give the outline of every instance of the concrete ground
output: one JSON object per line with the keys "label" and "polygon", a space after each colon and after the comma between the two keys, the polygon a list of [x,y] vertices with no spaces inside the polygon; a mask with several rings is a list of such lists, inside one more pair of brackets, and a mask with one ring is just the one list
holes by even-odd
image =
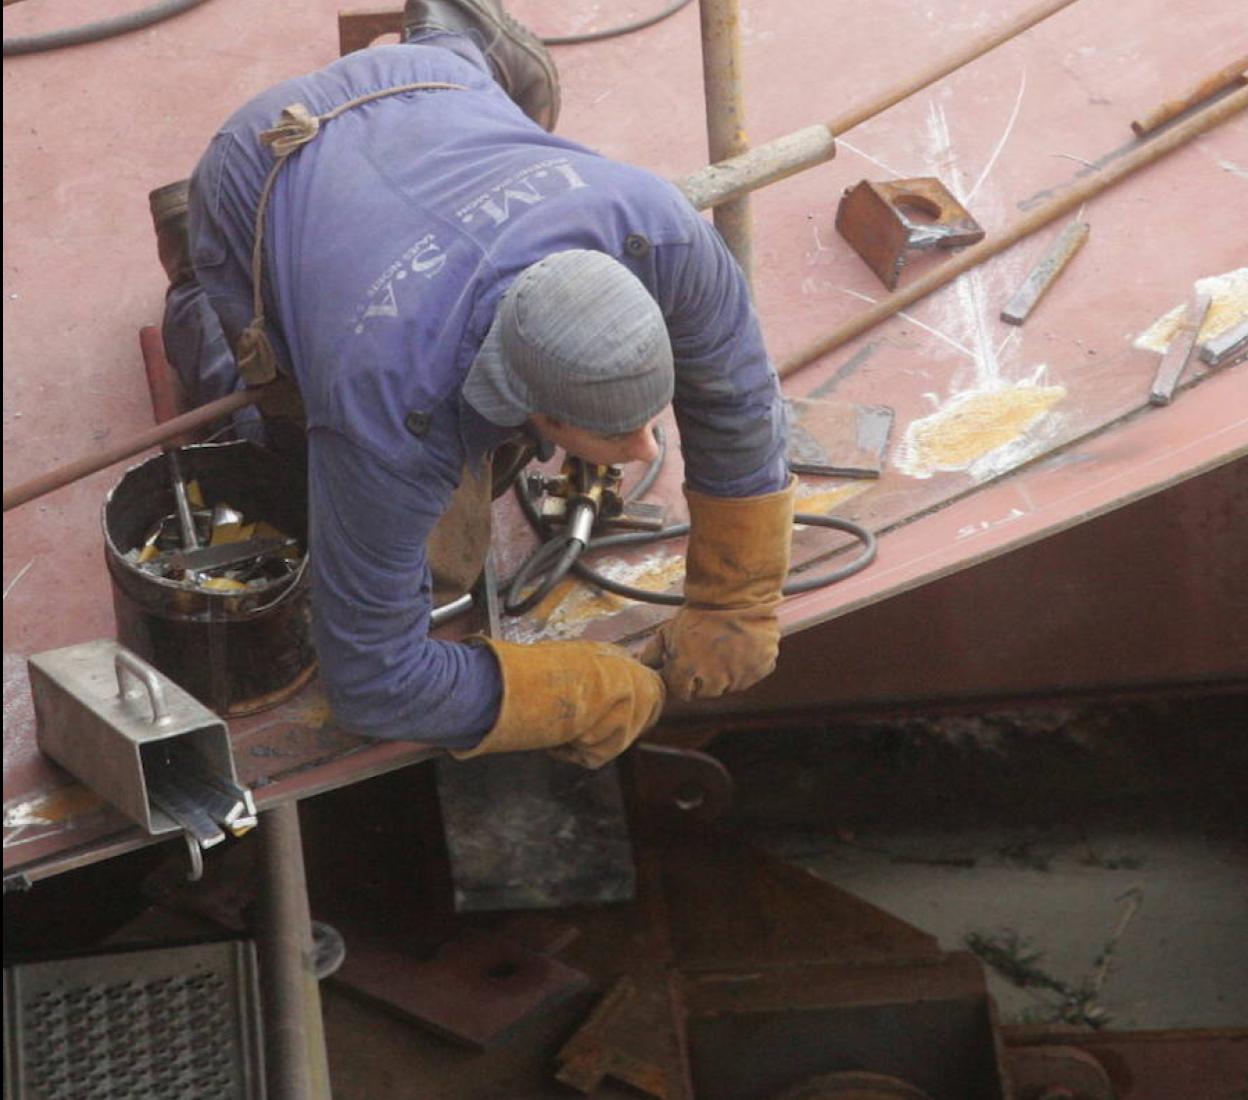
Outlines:
{"label": "concrete ground", "polygon": [[739,814],[758,843],[937,937],[946,950],[974,949],[988,965],[993,992],[1005,1023],[1062,1022],[1130,1030],[1248,1026],[1248,722],[1248,699],[1228,697],[1111,707],[1063,707],[857,723],[728,737],[713,747],[742,781]]}
{"label": "concrete ground", "polygon": [[1129,1030],[1242,1026],[1248,1023],[1248,853],[1240,843],[1141,824],[1137,827],[951,830],[869,830],[812,844],[810,836],[783,832],[767,837],[769,847],[831,882],[936,936],[945,950],[973,949],[988,963],[990,986],[1004,1023],[1073,1023]]}

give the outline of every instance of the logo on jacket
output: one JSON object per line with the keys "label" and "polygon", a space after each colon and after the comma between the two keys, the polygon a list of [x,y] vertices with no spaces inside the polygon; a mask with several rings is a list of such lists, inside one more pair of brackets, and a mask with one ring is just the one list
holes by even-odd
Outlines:
{"label": "logo on jacket", "polygon": [[515,206],[531,207],[552,196],[588,186],[567,158],[555,158],[540,162],[518,171],[456,211],[455,216],[468,228],[497,228],[507,223],[513,215]]}
{"label": "logo on jacket", "polygon": [[364,303],[356,310],[354,329],[356,334],[362,333],[367,320],[380,317],[396,317],[400,314],[395,286],[410,276],[419,276],[432,280],[441,272],[447,261],[447,256],[431,232],[411,246],[380,275],[367,290]]}

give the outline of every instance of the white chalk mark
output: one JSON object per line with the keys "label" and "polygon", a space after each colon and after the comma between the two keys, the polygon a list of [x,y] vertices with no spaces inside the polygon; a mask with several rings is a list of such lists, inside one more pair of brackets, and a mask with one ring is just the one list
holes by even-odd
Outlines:
{"label": "white chalk mark", "polygon": [[1020,111],[1026,84],[1026,69],[1020,73],[1020,82],[1013,109],[1004,131],[979,177],[971,188],[963,204],[968,205],[995,165],[1016,123]]}
{"label": "white chalk mark", "polygon": [[17,584],[22,578],[32,567],[35,559],[32,559],[27,562],[10,582],[6,585],[0,598],[0,602],[7,599],[8,596]]}
{"label": "white chalk mark", "polygon": [[[976,358],[974,352],[942,332],[919,320],[911,314],[900,310],[896,315],[937,337],[973,360]],[[840,288],[846,293],[868,303],[875,304],[877,300],[865,294],[845,288]]]}
{"label": "white chalk mark", "polygon": [[6,824],[5,827],[6,831],[3,838],[3,848],[8,848],[26,842],[22,837],[28,830],[31,826],[24,824],[13,827]]}
{"label": "white chalk mark", "polygon": [[976,523],[959,528],[955,535],[956,539],[960,540],[983,533],[1025,517],[1027,513],[1014,506],[1003,518],[995,520],[983,520]]}
{"label": "white chalk mark", "polygon": [[1054,153],[1053,156],[1071,160],[1084,166],[1090,169],[1095,167],[1093,163],[1085,159],[1071,154],[1061,153]]}
{"label": "white chalk mark", "polygon": [[1011,326],[1005,337],[996,349],[995,355],[999,359],[1006,348],[1018,334],[1020,328]]}
{"label": "white chalk mark", "polygon": [[1221,169],[1238,177],[1244,179],[1248,179],[1248,170],[1232,162],[1224,160],[1220,160],[1218,164]]}
{"label": "white chalk mark", "polygon": [[948,181],[948,188],[964,206],[967,202],[964,191],[961,173],[956,163],[948,120],[943,107],[939,105],[933,100],[929,100],[928,130],[932,145],[933,154],[931,159],[935,160],[934,170],[939,177]]}
{"label": "white chalk mark", "polygon": [[990,314],[987,291],[982,272],[975,270],[968,273],[968,277],[959,281],[954,287],[956,299],[961,303],[964,315],[971,328],[975,350],[974,357],[978,382],[979,387],[990,388],[1001,382],[1000,366],[993,346],[993,333],[990,327]]}
{"label": "white chalk mark", "polygon": [[[977,388],[990,388],[1000,383],[1000,369],[993,351],[993,335],[989,321],[988,297],[984,280],[984,268],[974,268],[952,284],[952,303],[956,306],[952,320],[967,327],[974,349],[968,353],[975,365]],[[928,130],[932,151],[928,161],[934,165],[934,174],[948,181],[949,190],[966,206],[969,201],[965,196],[964,179],[952,140],[948,119],[943,108],[931,101],[929,105]]]}
{"label": "white chalk mark", "polygon": [[836,140],[837,148],[845,148],[898,178],[906,178],[908,174],[899,171],[880,161],[871,155],[849,143],[839,136]]}

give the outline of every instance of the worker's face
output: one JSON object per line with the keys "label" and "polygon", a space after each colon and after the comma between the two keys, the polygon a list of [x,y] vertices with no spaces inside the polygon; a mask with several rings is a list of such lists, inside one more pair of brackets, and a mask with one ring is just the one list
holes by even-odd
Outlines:
{"label": "worker's face", "polygon": [[545,438],[568,453],[591,463],[607,465],[635,462],[652,462],[658,455],[658,445],[654,438],[653,429],[656,418],[632,432],[615,435],[601,435],[539,413],[531,415],[532,426]]}

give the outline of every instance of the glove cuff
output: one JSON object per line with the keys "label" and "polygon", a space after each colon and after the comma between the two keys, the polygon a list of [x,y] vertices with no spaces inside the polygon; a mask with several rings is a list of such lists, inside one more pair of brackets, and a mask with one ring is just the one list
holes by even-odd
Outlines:
{"label": "glove cuff", "polygon": [[773,606],[781,599],[781,589],[788,571],[797,480],[794,476],[783,490],[747,498],[720,498],[684,488],[689,507],[691,530],[686,559],[685,599],[688,607],[707,609],[736,609],[760,606]]}
{"label": "glove cuff", "polygon": [[657,721],[665,694],[660,676],[640,665],[624,648],[606,643],[575,641],[516,644],[489,638],[473,638],[476,643],[488,645],[498,662],[503,682],[499,715],[492,728],[474,749],[452,753],[460,759],[484,754],[553,748],[577,742],[591,766],[597,766],[626,747],[645,728]]}

